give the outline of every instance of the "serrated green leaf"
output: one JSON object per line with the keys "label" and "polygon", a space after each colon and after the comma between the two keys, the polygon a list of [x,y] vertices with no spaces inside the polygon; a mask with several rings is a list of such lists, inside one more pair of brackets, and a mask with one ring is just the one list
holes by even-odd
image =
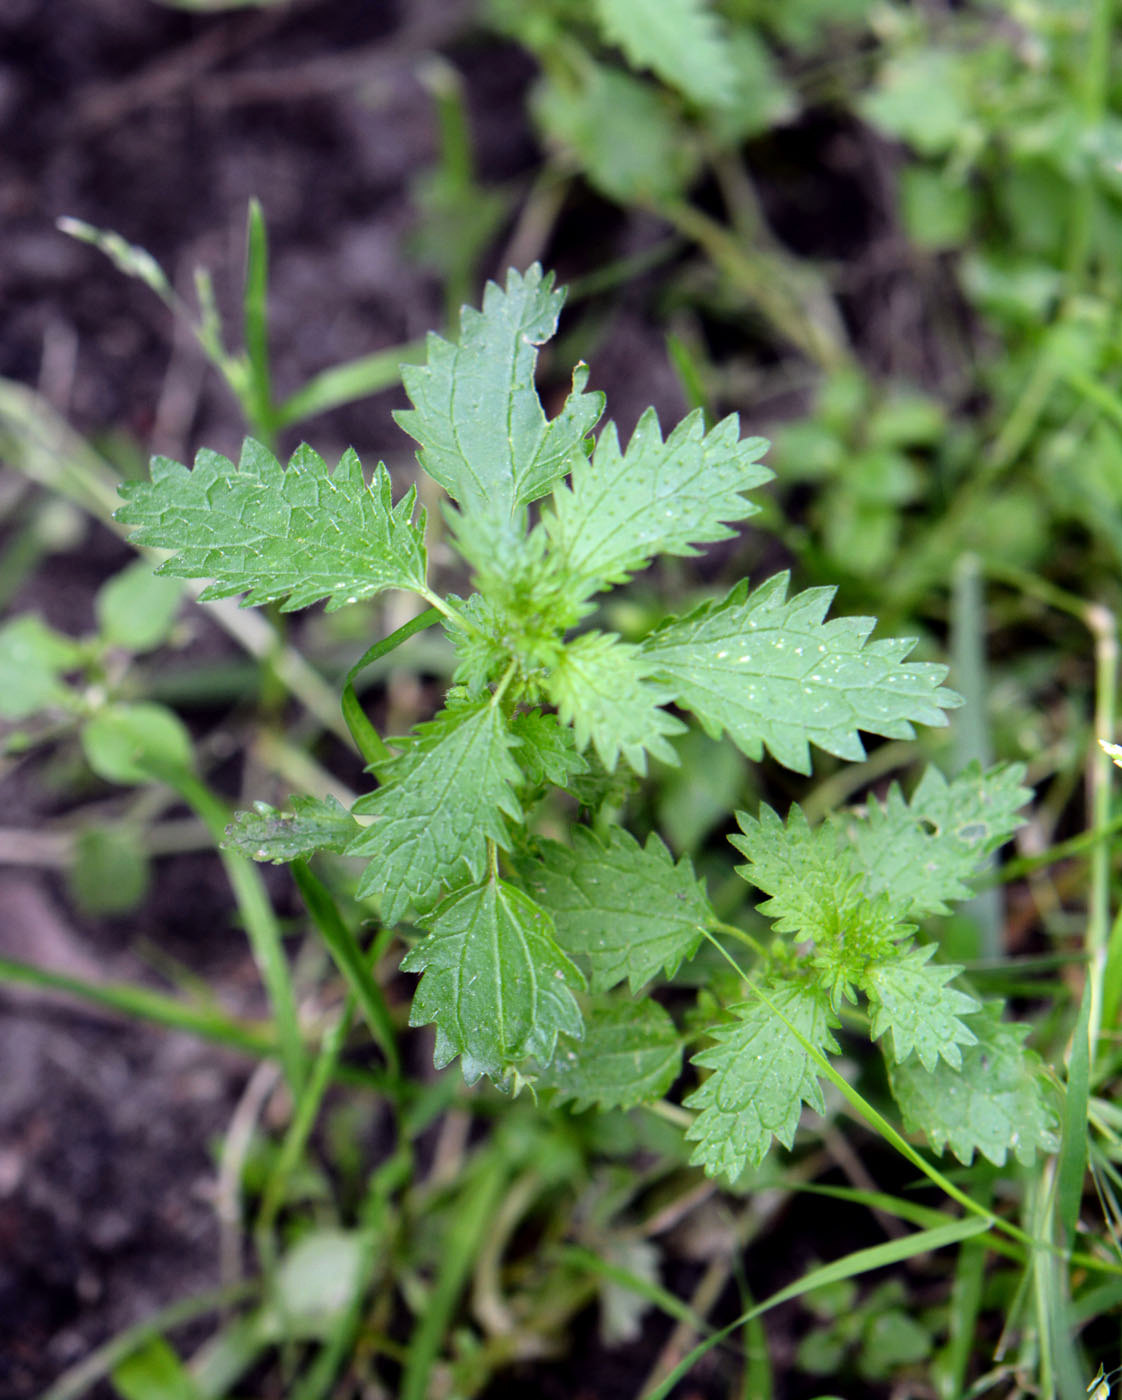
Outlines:
{"label": "serrated green leaf", "polygon": [[1001,1021],[1001,1002],[992,1000],[971,1022],[978,1042],[964,1051],[961,1071],[942,1062],[931,1072],[914,1060],[889,1066],[890,1084],[909,1131],[923,1133],[938,1153],[949,1147],[959,1161],[970,1166],[976,1150],[1000,1168],[1011,1151],[1024,1166],[1031,1166],[1037,1153],[1051,1153],[1059,1148],[1059,1119],[1038,1056],[1023,1045],[1031,1027]]}
{"label": "serrated green leaf", "polygon": [[200,596],[204,601],[245,592],[247,605],[282,601],[282,611],[296,610],[327,598],[329,611],[389,589],[418,590],[425,586],[424,511],[414,522],[415,487],[393,507],[390,478],[381,464],[367,487],[358,456],[348,448],[334,472],[306,445],[296,449],[286,470],[262,444],[247,438],[238,465],[206,449],[197,455],[193,471],[165,457],[151,460],[151,482],[123,484],[119,489],[126,502],[114,518],[136,527],[132,541],[175,551],[158,572],[214,580]]}
{"label": "serrated green leaf", "polygon": [[725,731],[749,758],[760,759],[765,745],[779,762],[797,772],[810,773],[809,743],[845,759],[863,759],[865,752],[858,730],[899,739],[914,738],[914,723],[946,725],[945,709],[962,703],[957,695],[939,687],[947,668],[939,665],[903,661],[914,645],[912,640],[883,640],[866,644],[875,620],[856,616],[823,621],[834,590],[819,587],[786,599],[788,576],[780,573],[749,595],[747,582],[737,585],[724,600],[707,602],[683,618],[672,620],[645,639],[641,649],[653,675],[666,683],[677,702],[694,712],[713,737]]}
{"label": "serrated green leaf", "polygon": [[627,978],[633,993],[663,972],[672,977],[683,960],[692,957],[715,915],[687,857],[675,862],[664,844],[653,833],[643,847],[625,830],[614,828],[606,845],[587,827],[574,828],[572,848],[553,842],[541,842],[541,859],[520,869],[527,888],[552,916],[561,946],[572,956],[588,960],[593,990],[602,993]]}
{"label": "serrated green leaf", "polygon": [[[714,1029],[716,1044],[693,1057],[693,1064],[714,1071],[684,1104],[701,1111],[685,1135],[698,1143],[690,1159],[712,1176],[724,1175],[734,1181],[748,1165],[759,1166],[769,1150],[773,1136],[790,1150],[799,1121],[803,1102],[822,1113],[824,1104],[813,1061],[787,1024],[764,1002],[757,999],[732,1008],[737,1021]],[[805,1039],[825,1053],[839,1051],[829,1028],[838,1024],[823,992],[817,986],[801,983],[765,984],[768,998]]]}
{"label": "serrated green leaf", "polygon": [[505,290],[489,281],[481,311],[463,307],[459,343],[451,343],[434,334],[427,337],[428,364],[403,367],[403,382],[414,409],[396,413],[396,422],[419,443],[418,461],[467,514],[500,521],[509,520],[517,508],[544,495],[571,470],[575,458],[583,453],[583,441],[602,413],[603,395],[584,392],[588,373],[582,366],[574,373],[573,390],[559,416],[550,423],[544,415],[534,383],[537,348],[553,337],[565,295],[536,263],[524,274],[509,270]]}
{"label": "serrated green leaf", "polygon": [[321,849],[341,853],[361,829],[348,810],[331,795],[321,799],[298,795],[290,798],[285,810],[278,809],[262,801],[254,802],[254,811],[237,811],[226,831],[221,848],[235,850],[256,861],[278,864],[310,857]]}
{"label": "serrated green leaf", "polygon": [[862,979],[868,961],[890,955],[899,939],[912,931],[912,926],[901,922],[904,908],[887,893],[874,894],[867,889],[852,848],[836,825],[825,823],[811,828],[798,805],[792,806],[786,825],[768,805],[762,804],[757,819],[742,811],[736,814],[743,835],[729,837],[730,843],[748,858],[748,864],[735,868],[742,877],[771,897],[757,908],[775,922],[776,931],[814,942],[817,960],[833,977],[840,992]]}
{"label": "serrated green leaf", "polygon": [[890,788],[883,806],[871,796],[864,816],[848,815],[843,821],[864,872],[869,893],[891,892],[916,917],[949,912],[949,902],[968,899],[975,893],[966,881],[981,870],[987,856],[1007,839],[1025,820],[1018,814],[1031,794],[1021,786],[1025,768],[1018,764],[1000,765],[985,773],[975,762],[949,783],[937,769],[929,766],[908,803],[896,783]]}
{"label": "serrated green leaf", "polygon": [[80,663],[81,649],[77,643],[52,629],[36,616],[28,614],[16,618],[0,627],[0,718],[21,720],[49,707],[66,704],[72,694],[61,678]]}
{"label": "serrated green leaf", "polygon": [[576,750],[571,729],[559,723],[556,716],[536,710],[516,715],[511,722],[511,732],[520,742],[518,761],[529,784],[534,787],[549,785],[566,788],[572,779],[589,771],[588,761]]}
{"label": "serrated green leaf", "polygon": [[664,441],[656,412],[652,407],[641,416],[625,452],[621,452],[614,423],[606,426],[591,458],[576,461],[570,484],[555,490],[552,509],[545,516],[545,528],[564,565],[566,589],[581,599],[644,568],[656,554],[697,555],[696,545],[723,539],[733,535],[726,522],[747,518],[759,509],[740,494],[771,479],[772,473],[758,461],[769,445],[762,437],[740,440],[738,416],[729,415],[707,434],[701,409],[684,418]]}
{"label": "serrated green leaf", "polygon": [[407,954],[401,965],[406,972],[424,972],[411,1010],[410,1025],[436,1024],[435,1064],[438,1069],[460,1054],[465,1081],[472,1083],[485,1073],[498,1081],[517,1062],[531,1056],[546,1065],[553,1059],[558,1033],[580,1038],[583,1020],[572,989],[584,986],[580,972],[557,945],[549,915],[518,889],[503,881],[492,879],[449,895],[429,918],[431,933]]}
{"label": "serrated green leaf", "polygon": [[634,67],[652,69],[659,77],[701,106],[720,105],[732,100],[737,79],[720,21],[704,0],[595,0],[595,6],[606,40],[619,46]]}
{"label": "serrated green leaf", "polygon": [[537,1089],[556,1091],[558,1103],[572,1101],[577,1112],[593,1105],[602,1110],[623,1109],[662,1098],[681,1071],[681,1039],[671,1018],[659,1004],[648,999],[638,1002],[615,1000],[594,1005],[586,1014],[584,1037],[579,1043],[559,1049],[551,1062],[534,1076]]}
{"label": "serrated green leaf", "polygon": [[672,765],[678,761],[667,737],[685,730],[683,723],[660,707],[670,696],[664,687],[650,684],[646,678],[650,671],[639,649],[610,634],[595,631],[582,634],[567,645],[545,685],[550,698],[559,710],[562,722],[573,725],[578,749],[583,751],[591,741],[606,768],[614,768],[620,752],[636,773],[646,774],[646,752]]}
{"label": "serrated green leaf", "polygon": [[577,169],[606,197],[623,204],[657,204],[683,197],[698,167],[697,143],[660,92],[628,73],[583,57],[579,71],[546,75],[532,93],[532,112],[549,145],[560,150],[560,162]]}
{"label": "serrated green leaf", "polygon": [[464,601],[452,594],[449,599],[456,607],[460,615],[471,623],[471,631],[448,619],[442,619],[442,627],[456,654],[457,663],[453,676],[454,681],[465,686],[474,694],[480,693],[488,680],[500,673],[510,659],[504,634],[503,619],[491,599],[482,593],[476,591]]}
{"label": "serrated green leaf", "polygon": [[869,965],[862,985],[869,998],[872,1014],[871,1037],[874,1041],[891,1030],[893,1059],[904,1064],[914,1050],[926,1070],[933,1071],[941,1058],[957,1070],[962,1066],[961,1047],[976,1044],[975,1032],[960,1019],[979,1010],[981,1005],[973,996],[945,985],[961,972],[961,966],[930,963],[935,945],[926,945],[895,953],[890,959]]}
{"label": "serrated green leaf", "polygon": [[415,740],[404,752],[379,767],[385,784],[354,804],[355,815],[373,817],[372,824],[353,838],[344,853],[370,859],[357,887],[360,898],[375,894],[381,897],[383,918],[392,924],[411,908],[423,911],[433,906],[443,886],[453,880],[481,879],[489,840],[508,846],[502,814],[519,821],[521,814],[513,789],[521,775],[509,751],[516,744],[498,707],[485,701],[446,709],[416,731]]}

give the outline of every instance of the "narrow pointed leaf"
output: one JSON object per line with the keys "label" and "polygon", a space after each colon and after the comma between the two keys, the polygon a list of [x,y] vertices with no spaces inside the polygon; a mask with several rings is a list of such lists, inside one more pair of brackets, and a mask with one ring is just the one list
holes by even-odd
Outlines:
{"label": "narrow pointed leaf", "polygon": [[679,704],[693,711],[712,736],[725,731],[749,758],[760,759],[765,746],[782,765],[802,773],[810,772],[810,743],[845,759],[861,759],[865,753],[859,730],[901,740],[914,737],[914,724],[946,725],[944,710],[962,701],[940,685],[947,669],[939,665],[903,661],[915,643],[908,640],[867,641],[874,619],[857,617],[824,620],[833,590],[818,588],[787,598],[787,576],[781,573],[750,594],[746,582],[736,586],[724,600],[707,602],[685,617],[667,623],[643,643],[643,654],[654,676],[665,683]]}
{"label": "narrow pointed leaf", "polygon": [[971,1165],[976,1150],[997,1166],[1004,1166],[1010,1151],[1024,1166],[1031,1166],[1037,1155],[1055,1152],[1060,1143],[1058,1114],[1038,1056],[1023,1046],[1029,1026],[1001,1021],[1001,1003],[991,1002],[971,1021],[978,1042],[963,1052],[961,1071],[942,1062],[931,1072],[915,1060],[888,1066],[891,1086],[909,1131],[924,1133],[937,1153],[949,1148],[961,1163]]}
{"label": "narrow pointed leaf", "polygon": [[348,449],[334,472],[307,445],[297,449],[286,470],[262,444],[247,438],[238,465],[210,450],[198,453],[193,470],[164,457],[152,459],[150,482],[122,484],[119,491],[126,501],[114,518],[135,527],[134,542],[175,551],[157,572],[213,580],[200,596],[204,600],[246,592],[246,604],[281,602],[283,611],[295,610],[327,598],[329,611],[388,589],[417,590],[425,586],[424,513],[414,522],[415,488],[393,506],[388,472],[379,464],[368,487],[357,454]]}
{"label": "narrow pointed leaf", "polygon": [[626,979],[633,993],[664,972],[672,977],[683,960],[693,956],[714,913],[687,857],[675,862],[664,844],[652,833],[644,848],[626,831],[614,828],[606,845],[587,827],[575,828],[572,847],[543,841],[541,859],[520,868],[527,890],[552,914],[559,941],[568,954],[588,962],[593,990],[601,993]]}
{"label": "narrow pointed leaf", "polygon": [[684,731],[683,723],[660,707],[668,697],[667,688],[649,683],[645,678],[650,671],[639,649],[603,632],[587,632],[567,645],[547,682],[549,697],[558,708],[562,721],[573,725],[578,749],[582,751],[592,742],[605,768],[612,769],[621,753],[636,773],[645,774],[647,752],[670,764],[678,762],[667,737]]}
{"label": "narrow pointed leaf", "polygon": [[[701,1111],[686,1136],[698,1143],[690,1161],[703,1167],[708,1175],[737,1179],[748,1165],[758,1166],[768,1153],[773,1136],[789,1149],[793,1143],[803,1103],[824,1112],[824,1103],[813,1061],[787,1024],[759,999],[733,1008],[736,1021],[713,1030],[716,1044],[693,1057],[693,1064],[714,1071],[684,1103]],[[768,998],[804,1038],[823,1052],[839,1050],[829,1028],[838,1024],[821,989],[807,983],[769,984]]]}
{"label": "narrow pointed leaf", "polygon": [[578,1038],[582,1032],[581,1014],[572,990],[584,985],[580,973],[556,943],[549,915],[518,889],[502,881],[493,879],[457,892],[442,902],[430,918],[431,933],[411,950],[401,964],[404,971],[423,972],[409,1020],[412,1025],[436,1024],[435,1064],[439,1069],[460,1054],[465,1079],[471,1084],[483,1074],[501,1080],[517,1062],[531,1056],[547,1065],[553,1057],[559,1033]]}
{"label": "narrow pointed leaf", "polygon": [[586,370],[574,374],[573,391],[560,415],[551,422],[546,419],[533,381],[538,348],[554,335],[564,296],[536,263],[523,275],[511,269],[504,289],[488,282],[482,311],[464,307],[458,344],[429,335],[426,366],[403,366],[402,379],[414,409],[396,414],[399,425],[420,443],[419,462],[468,515],[508,520],[518,506],[544,495],[570,471],[602,409],[602,394],[585,392]]}
{"label": "narrow pointed leaf", "polygon": [[731,414],[707,434],[700,409],[688,415],[664,442],[656,412],[651,408],[641,416],[625,452],[621,452],[614,423],[606,426],[590,459],[577,458],[570,485],[555,490],[552,510],[544,519],[554,549],[564,561],[567,588],[580,598],[629,577],[659,553],[697,555],[696,545],[726,538],[734,533],[725,522],[747,518],[759,509],[740,494],[771,479],[772,473],[758,461],[769,445],[763,438],[739,439],[739,418]]}
{"label": "narrow pointed leaf", "polygon": [[513,789],[520,775],[509,750],[516,744],[498,708],[487,701],[446,710],[418,730],[416,741],[397,757],[380,766],[383,786],[355,803],[354,813],[374,820],[349,843],[345,854],[365,857],[370,861],[359,882],[358,896],[380,895],[384,920],[394,923],[411,908],[422,911],[433,906],[445,884],[482,878],[488,838],[505,847],[509,843],[502,814],[518,821],[521,814]]}

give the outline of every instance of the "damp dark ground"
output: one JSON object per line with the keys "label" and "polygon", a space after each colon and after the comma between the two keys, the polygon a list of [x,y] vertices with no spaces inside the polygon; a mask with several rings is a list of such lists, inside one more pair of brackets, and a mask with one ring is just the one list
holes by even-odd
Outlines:
{"label": "damp dark ground", "polygon": [[[464,79],[480,179],[509,193],[511,214],[482,260],[484,274],[502,271],[518,231],[516,216],[542,158],[523,108],[534,67],[524,54],[477,27],[466,0],[334,0],[198,17],[139,0],[0,0],[0,376],[28,385],[111,456],[188,455],[202,445],[235,452],[243,429],[235,403],[153,294],[53,227],[64,214],[116,231],[153,253],[188,300],[195,266],[214,268],[222,308],[235,313],[248,198],[261,199],[270,233],[272,338],[280,395],[328,365],[417,338],[445,318],[441,283],[409,253],[417,218],[412,182],[436,157],[433,101],[420,76],[427,55],[442,53]],[[107,1337],[176,1299],[213,1287],[218,1279],[215,1149],[253,1068],[237,1055],[36,992],[4,989],[0,1008],[0,1396],[32,1396]],[[0,952],[65,974],[158,984],[171,964],[207,981],[232,1013],[260,1013],[258,986],[216,859],[200,851],[161,859],[145,905],[127,918],[90,918],[75,910],[58,868],[36,845],[8,847],[0,871]],[[842,122],[820,117],[792,133],[765,189],[776,224],[800,250],[849,260],[852,305],[882,309],[894,333],[880,336],[868,310],[849,327],[871,365],[891,369],[892,345],[922,356],[923,342],[906,330],[923,312],[897,261],[874,160]],[[592,372],[625,432],[649,401],[671,422],[685,407],[665,354],[657,273],[618,288],[596,321]],[[85,518],[67,521],[68,545],[31,572],[9,603],[75,635],[90,627],[95,587],[130,558],[125,545]],[[569,1357],[552,1368],[512,1376],[494,1395],[631,1396],[665,1338],[654,1327],[639,1346],[607,1354],[581,1324]],[[532,249],[566,281],[665,236],[656,223],[578,194],[544,246]],[[0,771],[0,826],[31,835],[81,802],[110,801],[109,789],[82,789],[64,758]],[[407,472],[408,447],[389,417],[399,397],[388,392],[302,425],[325,457],[350,444]],[[814,212],[824,193],[798,174],[816,169],[830,175],[829,198],[849,213],[825,222]],[[4,489],[9,524],[26,488],[7,472]],[[794,1271],[804,1250],[787,1222],[782,1253]],[[693,1394],[721,1394],[722,1379],[700,1373]],[[670,1284],[688,1288],[701,1266],[686,1261]],[[203,648],[227,644],[199,622]],[[286,881],[270,879],[285,911]],[[940,364],[904,366],[938,377]],[[832,245],[814,247],[816,228]]]}

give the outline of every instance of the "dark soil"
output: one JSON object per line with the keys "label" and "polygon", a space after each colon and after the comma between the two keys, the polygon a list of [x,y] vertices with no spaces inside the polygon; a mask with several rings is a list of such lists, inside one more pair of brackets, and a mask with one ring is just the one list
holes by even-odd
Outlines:
{"label": "dark soil", "polygon": [[[417,65],[433,49],[455,63],[466,83],[481,174],[519,193],[541,158],[522,108],[532,68],[524,54],[474,30],[468,0],[331,0],[197,17],[147,0],[2,0],[0,17],[0,375],[37,388],[75,427],[124,459],[159,452],[184,460],[202,445],[235,452],[243,429],[230,395],[149,289],[118,274],[100,254],[54,230],[62,214],[117,231],[154,254],[189,301],[194,267],[214,268],[222,307],[232,315],[237,304],[247,199],[261,198],[270,233],[272,331],[278,392],[288,393],[321,368],[420,336],[444,316],[440,283],[407,255],[416,216],[409,186],[435,155],[434,117]],[[252,1066],[236,1055],[44,996],[5,989],[0,1004],[0,1395],[29,1397],[117,1330],[218,1281],[213,1142],[225,1129]],[[161,861],[151,895],[138,917],[92,920],[72,909],[56,871],[13,865],[0,873],[0,952],[77,976],[161,984],[150,964],[152,946],[210,981],[226,1007],[248,1015],[260,1010],[255,976],[216,857],[188,853]],[[625,433],[650,401],[672,422],[685,405],[666,358],[652,278],[619,291],[589,359]],[[10,603],[74,634],[90,628],[93,590],[129,557],[126,548],[98,524],[82,523],[71,548],[33,572]],[[589,195],[541,253],[565,280],[661,236],[649,220],[624,218]],[[389,417],[400,396],[390,392],[322,417],[303,429],[327,457],[348,444],[407,471],[408,444]],[[0,768],[1,825],[33,831],[76,801],[65,757]],[[544,1394],[630,1395],[660,1342],[648,1337],[645,1365],[630,1351],[614,1359],[590,1343],[579,1392],[565,1384]],[[801,207],[791,165],[816,161],[838,133],[812,128],[799,136],[768,196],[778,225],[798,229]],[[872,197],[841,160],[835,162],[855,219],[849,244],[883,249],[885,228]],[[485,270],[500,273],[511,226],[500,231]]]}

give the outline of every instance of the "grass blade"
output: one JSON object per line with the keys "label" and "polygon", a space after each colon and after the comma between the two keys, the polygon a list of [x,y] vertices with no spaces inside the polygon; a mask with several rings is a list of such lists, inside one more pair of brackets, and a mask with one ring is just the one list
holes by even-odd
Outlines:
{"label": "grass blade", "polygon": [[1090,1073],[1089,1029],[1092,987],[1090,976],[1085,979],[1080,1009],[1073,1034],[1062,1114],[1061,1143],[1057,1169],[1057,1209],[1067,1242],[1074,1242],[1088,1161],[1087,1114]]}
{"label": "grass blade", "polygon": [[62,992],[132,1018],[137,1018],[173,1029],[182,1030],[257,1056],[276,1054],[277,1042],[271,1026],[263,1023],[254,1024],[235,1020],[216,1008],[192,1005],[178,998],[127,983],[101,983],[91,982],[8,958],[0,958],[0,983],[11,982],[53,992]]}
{"label": "grass blade", "polygon": [[242,405],[256,435],[268,445],[277,426],[272,401],[268,338],[267,292],[268,288],[268,247],[266,226],[262,206],[256,198],[251,198],[247,212],[245,281],[243,294],[244,338],[248,370],[247,400]]}
{"label": "grass blade", "polygon": [[396,386],[401,380],[400,368],[404,364],[419,364],[424,362],[426,351],[424,341],[415,341],[363,356],[328,369],[315,376],[273,410],[273,425],[279,429]]}
{"label": "grass blade", "polygon": [[373,764],[389,756],[389,751],[381,737],[367,717],[358,699],[353,682],[363,670],[415,634],[440,620],[440,612],[430,607],[372,646],[349,671],[345,679],[341,703],[343,715],[356,746],[367,763]]}
{"label": "grass blade", "polygon": [[444,1244],[439,1271],[426,1307],[416,1325],[410,1338],[399,1400],[426,1400],[430,1393],[430,1374],[451,1317],[507,1181],[508,1175],[503,1159],[494,1151],[478,1162],[474,1178],[464,1190]]}
{"label": "grass blade", "polygon": [[344,922],[330,893],[304,861],[293,861],[290,868],[302,898],[332,957],[360,1006],[373,1036],[385,1056],[388,1068],[395,1077],[400,1074],[400,1062],[392,1016],[364,955],[351,932]]}
{"label": "grass blade", "polygon": [[991,1222],[975,1218],[967,1218],[913,1234],[905,1238],[855,1252],[811,1271],[800,1279],[775,1293],[699,1344],[683,1360],[653,1391],[647,1392],[642,1400],[666,1400],[675,1386],[712,1347],[753,1319],[789,1300],[821,1287],[973,1238],[991,1228]]}
{"label": "grass blade", "polygon": [[[298,1094],[306,1074],[306,1054],[300,1030],[295,995],[275,913],[260,874],[249,860],[233,852],[219,850],[270,1004],[275,1021],[279,1054],[288,1083],[294,1094]],[[195,776],[182,770],[154,770],[153,774],[171,785],[206,825],[216,845],[221,844],[232,815],[226,804]]]}

